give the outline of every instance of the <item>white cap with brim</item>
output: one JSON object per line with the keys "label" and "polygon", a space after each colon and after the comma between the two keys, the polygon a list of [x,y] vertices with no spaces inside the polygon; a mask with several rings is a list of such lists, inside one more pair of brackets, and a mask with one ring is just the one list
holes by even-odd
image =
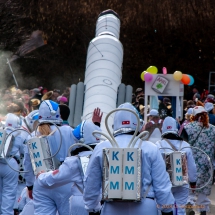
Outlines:
{"label": "white cap with brim", "polygon": [[213,110],[214,106],[212,103],[208,102],[206,103],[205,103],[204,107],[207,112],[211,112],[209,111]]}
{"label": "white cap with brim", "polygon": [[193,109],[193,114],[194,116],[201,113],[207,113],[207,112],[204,107],[200,106],[195,106]]}
{"label": "white cap with brim", "polygon": [[175,119],[171,117],[166,117],[163,122],[162,129],[162,135],[160,136],[164,136],[166,134],[172,133],[178,135],[178,133],[177,124]]}
{"label": "white cap with brim", "polygon": [[146,115],[148,116],[159,116],[159,112],[155,109],[151,109],[153,110],[150,110],[149,114]]}
{"label": "white cap with brim", "polygon": [[186,113],[186,115],[192,115],[193,113],[193,108],[189,108]]}

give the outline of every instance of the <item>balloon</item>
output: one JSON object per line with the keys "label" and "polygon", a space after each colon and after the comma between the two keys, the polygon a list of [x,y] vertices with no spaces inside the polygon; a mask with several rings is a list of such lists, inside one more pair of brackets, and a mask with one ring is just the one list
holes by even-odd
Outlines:
{"label": "balloon", "polygon": [[153,78],[153,75],[151,73],[147,72],[144,74],[144,80],[147,82],[151,82]]}
{"label": "balloon", "polygon": [[162,67],[164,68],[162,70],[164,75],[168,74],[167,73],[167,71],[166,67]]}
{"label": "balloon", "polygon": [[153,66],[149,66],[151,67],[148,67],[146,71],[149,73],[153,74],[157,74],[158,70],[157,67]]}
{"label": "balloon", "polygon": [[190,77],[190,83],[187,85],[190,86],[194,84],[194,79],[191,75],[187,75]]}
{"label": "balloon", "polygon": [[175,71],[173,74],[173,76],[174,80],[179,81],[182,79],[182,72],[178,71]]}
{"label": "balloon", "polygon": [[144,81],[144,76],[146,72],[147,71],[143,71],[141,74],[141,76],[140,76],[142,81]]}
{"label": "balloon", "polygon": [[188,85],[190,82],[190,78],[187,74],[183,74],[182,77],[181,82],[186,85]]}

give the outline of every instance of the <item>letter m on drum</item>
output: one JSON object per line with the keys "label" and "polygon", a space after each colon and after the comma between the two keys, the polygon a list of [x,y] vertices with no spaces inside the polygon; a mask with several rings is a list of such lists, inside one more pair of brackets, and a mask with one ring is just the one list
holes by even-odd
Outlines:
{"label": "letter m on drum", "polygon": [[182,176],[176,176],[176,181],[182,181]]}
{"label": "letter m on drum", "polygon": [[112,182],[110,182],[110,189],[112,189],[117,190],[115,189],[119,190],[119,182],[116,182],[115,184]]}
{"label": "letter m on drum", "polygon": [[115,170],[113,166],[111,166],[110,173],[113,174],[119,174],[119,166],[116,166]]}
{"label": "letter m on drum", "polygon": [[39,162],[35,162],[36,167],[42,166],[42,162],[40,160]]}
{"label": "letter m on drum", "polygon": [[182,172],[182,168],[176,168],[176,173],[181,173]]}
{"label": "letter m on drum", "polygon": [[129,186],[128,182],[125,182],[125,190],[134,190],[134,182],[131,182]]}
{"label": "letter m on drum", "polygon": [[37,153],[33,153],[34,158],[39,158],[40,157],[40,153],[38,151]]}
{"label": "letter m on drum", "polygon": [[132,166],[129,170],[129,167],[127,165],[125,168],[125,174],[134,174],[134,166]]}

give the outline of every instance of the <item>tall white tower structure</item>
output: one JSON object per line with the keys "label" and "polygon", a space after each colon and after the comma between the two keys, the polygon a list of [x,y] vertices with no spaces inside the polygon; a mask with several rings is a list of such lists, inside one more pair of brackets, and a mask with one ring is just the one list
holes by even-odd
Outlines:
{"label": "tall white tower structure", "polygon": [[[122,74],[123,52],[123,46],[119,40],[120,28],[120,21],[119,17],[113,10],[108,10],[101,13],[98,18],[96,26],[96,36],[90,43],[88,48],[86,65],[85,78],[84,84],[85,88],[84,103],[82,120],[90,119],[95,108],[100,107],[103,113],[103,120],[101,124],[102,131],[105,131],[104,120],[107,114],[111,111],[116,108],[118,88],[121,83]],[[113,123],[113,115],[108,122],[110,129]]]}

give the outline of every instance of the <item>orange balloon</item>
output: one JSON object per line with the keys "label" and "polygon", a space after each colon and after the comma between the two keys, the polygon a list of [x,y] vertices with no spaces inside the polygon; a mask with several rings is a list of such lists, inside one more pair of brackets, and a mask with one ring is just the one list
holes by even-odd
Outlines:
{"label": "orange balloon", "polygon": [[184,74],[183,73],[181,81],[184,85],[188,85],[190,82],[190,77],[188,75]]}

